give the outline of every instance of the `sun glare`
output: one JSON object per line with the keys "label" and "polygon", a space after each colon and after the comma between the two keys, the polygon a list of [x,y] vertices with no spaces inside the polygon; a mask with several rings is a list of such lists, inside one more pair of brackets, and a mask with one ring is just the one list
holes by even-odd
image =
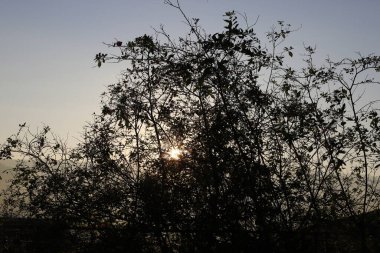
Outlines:
{"label": "sun glare", "polygon": [[175,160],[179,160],[182,153],[182,150],[181,150],[177,148],[173,148],[167,153],[169,154],[169,158]]}

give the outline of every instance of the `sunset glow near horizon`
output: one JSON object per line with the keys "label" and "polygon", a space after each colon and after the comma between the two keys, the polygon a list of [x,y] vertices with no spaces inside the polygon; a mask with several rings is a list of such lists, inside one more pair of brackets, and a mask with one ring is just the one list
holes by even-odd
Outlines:
{"label": "sunset glow near horizon", "polygon": [[[112,53],[112,48],[107,48],[102,42],[111,43],[117,40],[126,42],[144,34],[154,34],[152,27],[159,27],[162,23],[173,38],[186,34],[187,28],[180,13],[158,0],[115,0],[103,1],[93,0],[73,1],[21,0],[19,1],[0,1],[0,54],[1,58],[0,79],[0,143],[4,142],[10,135],[17,132],[18,124],[25,122],[33,130],[48,124],[57,135],[68,139],[69,144],[76,142],[86,122],[91,122],[93,113],[99,113],[100,94],[105,91],[107,85],[117,82],[120,78],[120,72],[126,67],[126,63],[106,64],[99,69],[93,60],[98,52]],[[187,16],[201,19],[199,23],[209,34],[223,29],[223,15],[226,11],[235,10],[239,13],[245,13],[250,24],[257,23],[254,27],[258,36],[265,42],[265,34],[279,19],[292,25],[297,31],[290,35],[287,43],[295,48],[296,57],[301,59],[304,45],[316,45],[317,49],[316,59],[321,61],[329,55],[333,59],[356,56],[357,51],[364,55],[372,53],[379,55],[380,35],[378,31],[378,14],[380,10],[380,1],[362,0],[313,1],[309,0],[256,0],[199,0],[189,1],[181,0],[181,5]],[[379,99],[380,87],[368,91],[372,99]]]}

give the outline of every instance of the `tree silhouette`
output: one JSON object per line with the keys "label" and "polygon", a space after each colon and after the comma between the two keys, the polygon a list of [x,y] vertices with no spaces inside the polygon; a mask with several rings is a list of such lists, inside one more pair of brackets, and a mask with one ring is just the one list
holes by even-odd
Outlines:
{"label": "tree silhouette", "polygon": [[[328,59],[322,67],[313,63],[314,48],[305,47],[304,66],[297,70],[287,65],[293,60],[293,47],[283,47],[283,42],[291,32],[291,27],[281,21],[266,37],[268,44],[262,43],[251,26],[242,27],[235,12],[226,12],[224,31],[209,35],[200,27],[198,19],[185,18],[190,31],[186,36],[174,39],[163,29],[156,31],[156,37],[145,35],[126,43],[119,41],[108,45],[120,49],[120,55],[97,54],[95,59],[99,66],[109,61],[127,61],[128,65],[120,82],[110,85],[102,96],[102,112],[84,129],[83,140],[77,147],[69,148],[46,127],[34,135],[25,125],[1,147],[0,156],[4,160],[16,152],[22,157],[14,171],[15,175],[6,197],[7,212],[22,215],[58,220],[71,226],[88,251],[120,252],[127,249],[139,252],[207,252],[211,251],[250,252],[295,252],[308,250],[307,242],[323,242],[308,251],[320,252],[325,251],[336,252],[338,246],[365,252],[373,250],[374,241],[368,214],[379,209],[379,119],[374,101],[363,105],[359,100],[361,86],[380,83],[368,76],[380,70],[380,57],[371,55],[334,62]],[[333,237],[339,233],[352,233],[356,242],[343,238]],[[177,2],[166,1],[172,6],[183,12]],[[172,149],[177,149],[176,158],[169,155]],[[334,226],[336,230],[326,231],[326,225]],[[326,233],[333,239],[325,239]],[[342,219],[346,225],[339,226]]]}

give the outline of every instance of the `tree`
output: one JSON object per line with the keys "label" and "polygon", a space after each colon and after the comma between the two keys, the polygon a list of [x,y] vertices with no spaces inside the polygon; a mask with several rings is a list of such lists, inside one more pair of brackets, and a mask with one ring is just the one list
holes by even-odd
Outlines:
{"label": "tree", "polygon": [[[110,61],[126,61],[130,64],[120,82],[110,85],[102,97],[102,112],[94,117],[94,121],[84,128],[83,140],[77,147],[69,148],[46,128],[34,135],[24,126],[1,147],[0,156],[4,160],[16,153],[21,156],[6,201],[8,207],[25,215],[63,221],[75,228],[78,235],[88,228],[93,236],[85,241],[90,249],[108,247],[107,251],[129,249],[133,246],[140,252],[195,252],[227,250],[241,252],[286,252],[304,250],[301,240],[305,234],[322,235],[323,224],[335,224],[342,219],[349,219],[349,230],[360,235],[360,249],[364,252],[371,249],[367,213],[379,209],[379,119],[374,101],[363,105],[358,99],[357,91],[363,86],[380,83],[368,75],[380,71],[380,57],[372,55],[338,61],[327,60],[324,66],[316,66],[313,61],[314,48],[306,47],[305,66],[297,70],[288,66],[293,56],[292,47],[283,47],[283,42],[291,32],[291,27],[280,21],[278,27],[267,34],[269,46],[265,46],[250,26],[242,27],[235,12],[226,12],[224,31],[209,35],[200,27],[198,19],[190,19],[184,15],[189,31],[186,37],[174,40],[162,28],[156,31],[156,37],[144,35],[124,44],[119,41],[108,46],[120,49],[120,55],[97,54],[95,59],[99,66]],[[178,2],[167,1],[167,3],[182,12]],[[169,156],[172,149],[179,149],[177,157]],[[324,241],[325,245],[333,247],[331,242]]]}

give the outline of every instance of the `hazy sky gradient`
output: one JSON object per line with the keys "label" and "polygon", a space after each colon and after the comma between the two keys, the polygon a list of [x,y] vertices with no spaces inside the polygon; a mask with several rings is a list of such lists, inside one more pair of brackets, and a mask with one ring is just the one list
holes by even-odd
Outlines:
{"label": "hazy sky gradient", "polygon": [[[92,61],[97,52],[109,52],[102,42],[114,42],[115,38],[124,41],[131,40],[139,35],[153,33],[152,28],[163,24],[173,36],[184,34],[186,27],[179,12],[172,8],[163,4],[163,0],[0,0],[0,143],[16,131],[19,123],[26,122],[34,129],[45,124],[50,125],[55,133],[62,136],[79,137],[85,121],[90,121],[92,112],[98,112],[100,97],[106,86],[117,81],[120,72],[126,64],[107,64],[99,70]],[[197,17],[208,32],[216,32],[223,27],[222,16],[225,11],[235,10],[246,14],[252,23],[260,16],[256,29],[259,36],[265,38],[265,33],[278,20],[283,20],[296,28],[303,27],[291,36],[289,42],[301,53],[303,43],[317,46],[318,56],[322,59],[328,55],[335,59],[355,56],[355,52],[380,54],[380,37],[379,28],[380,0],[234,0],[181,0],[183,10],[191,17]],[[380,88],[372,95],[380,98]]]}

